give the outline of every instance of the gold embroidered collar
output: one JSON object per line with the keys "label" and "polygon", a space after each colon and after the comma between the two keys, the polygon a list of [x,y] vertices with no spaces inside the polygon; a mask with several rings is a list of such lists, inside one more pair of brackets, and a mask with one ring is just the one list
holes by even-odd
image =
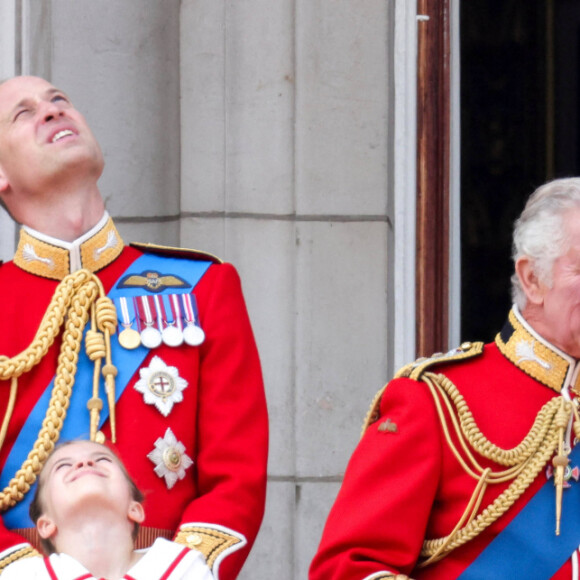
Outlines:
{"label": "gold embroidered collar", "polygon": [[502,354],[516,366],[530,376],[544,385],[560,393],[564,387],[571,387],[576,393],[580,392],[579,362],[542,338],[524,319],[515,304],[508,316],[508,320],[502,330],[495,338],[495,342]]}
{"label": "gold embroidered collar", "polygon": [[19,243],[13,260],[16,265],[27,272],[43,277],[56,280],[62,280],[65,276],[82,268],[97,272],[115,260],[120,254],[124,245],[122,240],[109,215],[106,211],[99,223],[88,232],[73,242],[66,242],[44,235],[25,226],[21,229]]}

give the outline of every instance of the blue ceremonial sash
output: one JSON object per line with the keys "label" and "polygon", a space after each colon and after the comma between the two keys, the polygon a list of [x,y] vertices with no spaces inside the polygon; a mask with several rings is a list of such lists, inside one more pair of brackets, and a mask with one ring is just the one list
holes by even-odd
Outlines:
{"label": "blue ceremonial sash", "polygon": [[[556,518],[555,514],[556,490],[552,479],[546,482],[509,524],[484,550],[459,577],[462,580],[488,580],[492,578],[520,578],[544,580],[553,576],[580,545],[580,482],[572,482],[570,487],[563,490],[562,510],[560,536],[555,535]],[[580,463],[580,445],[576,445],[569,456],[571,465]]]}
{"label": "blue ceremonial sash", "polygon": [[[128,275],[141,275],[145,272],[155,271],[178,276],[185,280],[186,284],[181,287],[169,287],[153,293],[160,295],[190,293],[211,265],[210,261],[199,261],[148,254],[144,254],[133,262],[114,285],[108,295],[111,300],[123,296],[131,297],[152,293],[143,287],[118,287]],[[0,475],[0,487],[4,489],[24,462],[36,439],[46,414],[54,383],[54,378],[47,387],[28,417],[13,446]],[[86,404],[89,397],[86,390],[73,388],[68,409],[59,440],[88,439],[90,427],[89,416]],[[119,371],[116,380],[116,401],[120,397],[129,382],[149,352],[147,348],[140,346],[133,350],[124,349],[118,343],[118,333],[111,337],[112,361]],[[34,527],[28,513],[30,503],[34,494],[35,483],[33,487],[17,505],[2,514],[4,524],[8,529]],[[89,359],[84,348],[80,349],[75,384],[88,385],[91,393],[93,381],[93,364]],[[108,419],[109,411],[103,380],[101,376],[100,395],[103,402],[99,428]]]}

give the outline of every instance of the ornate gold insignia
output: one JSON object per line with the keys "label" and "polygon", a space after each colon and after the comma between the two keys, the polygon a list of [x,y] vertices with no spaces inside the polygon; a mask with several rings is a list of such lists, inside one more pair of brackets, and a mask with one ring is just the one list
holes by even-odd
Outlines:
{"label": "ornate gold insignia", "polygon": [[167,288],[188,288],[192,286],[179,276],[171,274],[166,275],[162,275],[158,272],[154,271],[145,271],[140,274],[131,274],[122,278],[119,283],[117,288],[143,288],[155,293],[158,293]]}
{"label": "ornate gold insignia", "polygon": [[[515,309],[511,309],[506,324],[502,330],[495,338],[495,343],[502,354],[516,366],[528,375],[556,392],[560,392],[570,371],[573,360],[545,341],[528,326]],[[578,389],[580,381],[580,377],[572,387]]]}
{"label": "ornate gold insignia", "polygon": [[155,465],[154,471],[160,477],[164,478],[168,489],[171,489],[177,481],[183,479],[186,474],[186,469],[193,465],[193,461],[185,452],[186,448],[181,442],[177,440],[171,429],[168,427],[163,438],[158,438],[155,443],[155,448],[147,456]]}
{"label": "ornate gold insignia", "polygon": [[205,556],[207,563],[216,577],[217,567],[224,556],[243,547],[246,543],[244,536],[222,526],[208,526],[201,524],[183,525],[175,538],[176,542],[187,546],[191,549],[195,549],[201,552]]}
{"label": "ornate gold insignia", "polygon": [[58,247],[37,239],[31,235],[23,228],[20,232],[20,238],[18,247],[14,256],[14,263],[22,269],[33,274],[47,278],[61,280],[70,273],[70,268],[69,251],[63,248]]}
{"label": "ornate gold insignia", "polygon": [[110,218],[108,224],[93,236],[83,243],[80,248],[83,267],[92,271],[97,271],[117,258],[123,246],[122,241]]}
{"label": "ornate gold insignia", "polygon": [[93,272],[99,271],[117,258],[122,251],[124,244],[114,225],[113,220],[109,217],[101,229],[87,239],[81,242],[74,242],[64,247],[54,244],[37,238],[24,228],[20,229],[20,239],[13,261],[17,266],[26,271],[42,277],[57,280],[61,280],[71,272],[71,268],[83,268]]}

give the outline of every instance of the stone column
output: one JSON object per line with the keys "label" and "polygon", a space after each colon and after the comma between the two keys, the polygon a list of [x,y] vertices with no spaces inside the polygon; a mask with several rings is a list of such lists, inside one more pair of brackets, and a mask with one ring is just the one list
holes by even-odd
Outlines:
{"label": "stone column", "polygon": [[78,108],[85,114],[104,151],[106,166],[100,185],[109,211],[115,219],[126,241],[153,241],[170,245],[179,245],[180,178],[179,39],[179,0],[165,0],[161,2],[134,0],[52,0],[52,81],[67,90]]}
{"label": "stone column", "polygon": [[303,578],[317,545],[326,515],[337,491],[370,399],[386,380],[388,363],[388,258],[392,233],[389,213],[392,175],[390,62],[391,24],[388,5],[380,0],[355,5],[345,0],[326,2],[319,0],[242,1],[188,0],[182,1],[181,33],[182,131],[182,244],[208,249],[234,263],[240,271],[264,369],[271,423],[268,506],[263,527],[241,578]]}

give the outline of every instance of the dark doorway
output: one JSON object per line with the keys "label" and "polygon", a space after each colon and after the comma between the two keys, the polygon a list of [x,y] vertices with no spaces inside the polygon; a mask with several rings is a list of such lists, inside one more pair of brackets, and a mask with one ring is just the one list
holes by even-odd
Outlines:
{"label": "dark doorway", "polygon": [[529,194],[548,179],[580,174],[580,131],[578,71],[580,56],[580,3],[576,0],[506,0],[491,2],[487,0],[471,0],[461,3],[460,29],[461,39],[461,285],[461,335],[463,340],[492,340],[503,324],[510,306],[511,246],[512,227]]}

